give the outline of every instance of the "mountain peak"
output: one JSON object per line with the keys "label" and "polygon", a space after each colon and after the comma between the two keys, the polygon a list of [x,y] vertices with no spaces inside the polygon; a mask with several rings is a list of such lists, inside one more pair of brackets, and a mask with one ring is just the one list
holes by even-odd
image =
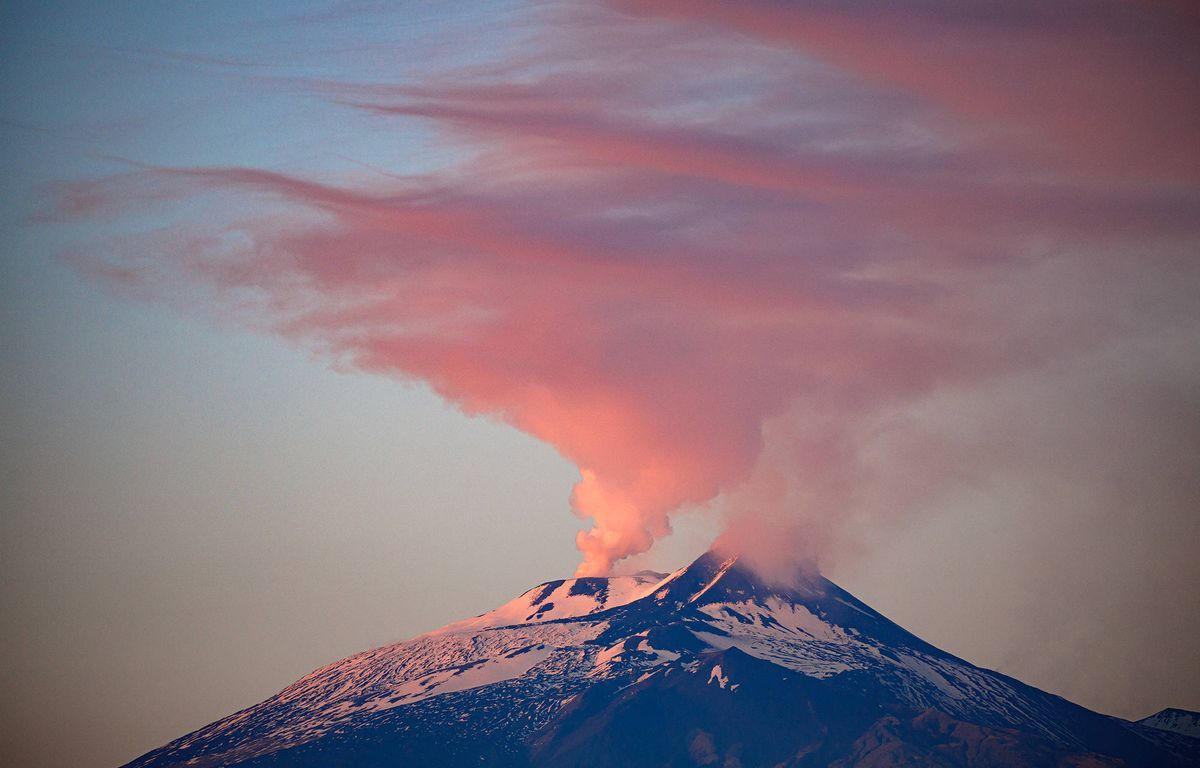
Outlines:
{"label": "mountain peak", "polygon": [[762,603],[771,598],[794,604],[807,603],[825,594],[830,583],[818,575],[807,573],[797,568],[787,583],[774,583],[762,577],[740,553],[725,553],[709,550],[687,566],[675,572],[657,585],[653,594],[655,601],[663,605],[706,604],[752,601]]}

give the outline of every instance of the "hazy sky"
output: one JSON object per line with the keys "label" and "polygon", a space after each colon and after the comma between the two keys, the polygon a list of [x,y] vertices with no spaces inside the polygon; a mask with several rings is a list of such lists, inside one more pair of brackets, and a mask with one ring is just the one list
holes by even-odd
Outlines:
{"label": "hazy sky", "polygon": [[0,762],[36,766],[112,766],[273,693],[320,664],[487,610],[542,580],[615,567],[678,567],[723,533],[765,566],[809,557],[856,595],[940,647],[1105,712],[1136,718],[1170,705],[1200,709],[1200,565],[1200,66],[1196,16],[1187,4],[910,2],[713,3],[633,0],[608,3],[126,3],[8,3],[0,13],[0,670]]}

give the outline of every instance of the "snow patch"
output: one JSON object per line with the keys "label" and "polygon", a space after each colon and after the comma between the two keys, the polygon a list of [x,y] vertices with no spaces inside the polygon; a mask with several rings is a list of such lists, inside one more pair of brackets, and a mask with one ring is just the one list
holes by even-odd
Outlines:
{"label": "snow patch", "polygon": [[908,654],[900,653],[898,655],[901,665],[934,685],[943,693],[953,699],[958,700],[964,698],[964,694],[933,667],[921,659]]}
{"label": "snow patch", "polygon": [[724,690],[729,683],[729,678],[723,674],[722,667],[718,664],[713,666],[708,679],[707,684],[712,684],[715,680],[721,689]]}

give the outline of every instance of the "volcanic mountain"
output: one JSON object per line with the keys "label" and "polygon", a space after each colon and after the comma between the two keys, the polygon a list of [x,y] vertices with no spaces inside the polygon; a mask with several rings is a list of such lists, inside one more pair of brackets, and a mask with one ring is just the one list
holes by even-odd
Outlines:
{"label": "volcanic mountain", "polygon": [[547,581],[491,612],[400,643],[358,654],[312,672],[271,698],[166,745],[128,764],[135,768],[250,766],[499,766],[504,768],[680,766],[750,767],[767,766],[1200,766],[1200,739],[1153,723],[1135,723],[1099,714],[1001,674],[974,666],[919,639],[818,574],[800,575],[785,587],[767,583],[739,560],[710,552],[671,575],[643,571],[632,576]]}

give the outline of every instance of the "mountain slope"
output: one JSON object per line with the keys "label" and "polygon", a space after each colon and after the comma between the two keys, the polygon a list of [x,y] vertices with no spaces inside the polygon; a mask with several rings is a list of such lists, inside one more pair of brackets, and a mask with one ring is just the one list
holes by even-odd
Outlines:
{"label": "mountain slope", "polygon": [[129,764],[136,767],[199,766],[423,765],[428,766],[755,766],[990,765],[1199,766],[1197,739],[1101,715],[948,654],[914,636],[819,575],[801,575],[788,587],[766,584],[737,560],[709,553],[669,576],[646,572],[631,577],[577,579],[546,582],[493,611],[398,644],[360,653],[311,673],[266,701],[194,732]]}
{"label": "mountain slope", "polygon": [[1200,738],[1200,713],[1176,708],[1168,708],[1138,721],[1139,724],[1166,731],[1173,732],[1193,737]]}

